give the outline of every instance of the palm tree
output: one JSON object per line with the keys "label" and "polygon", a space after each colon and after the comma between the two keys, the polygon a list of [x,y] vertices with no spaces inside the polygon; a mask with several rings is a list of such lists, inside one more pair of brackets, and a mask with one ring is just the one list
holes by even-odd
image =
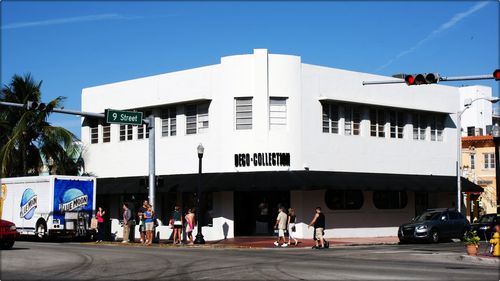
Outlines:
{"label": "palm tree", "polygon": [[[25,108],[11,107],[2,107],[0,114],[0,164],[0,177],[10,177],[34,175],[38,175],[46,159],[53,159],[55,164],[52,170],[60,174],[77,175],[83,166],[81,155],[75,156],[77,151],[81,154],[77,137],[66,129],[51,125],[47,120],[51,112],[49,111],[29,110]],[[10,83],[3,86],[0,95],[0,101],[25,104],[29,101],[41,102],[41,89],[42,82],[36,82],[29,73],[23,76],[14,75]],[[57,97],[48,103],[46,107],[61,107],[65,97]]]}

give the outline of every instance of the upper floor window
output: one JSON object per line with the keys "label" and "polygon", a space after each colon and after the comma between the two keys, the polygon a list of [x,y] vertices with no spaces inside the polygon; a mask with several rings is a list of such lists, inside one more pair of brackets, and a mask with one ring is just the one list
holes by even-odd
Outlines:
{"label": "upper floor window", "polygon": [[360,123],[361,119],[360,108],[359,106],[344,105],[344,134],[347,135],[359,135],[360,133]]}
{"label": "upper floor window", "polygon": [[138,125],[138,134],[137,138],[140,139],[149,138],[149,130],[147,126],[147,124],[141,124],[143,125]]}
{"label": "upper floor window", "polygon": [[413,133],[413,139],[416,140],[424,140],[426,139],[427,121],[427,117],[425,114],[421,113],[415,113],[412,115]]}
{"label": "upper floor window", "polygon": [[385,110],[372,108],[371,110],[370,108],[370,135],[372,136],[385,138],[385,127],[386,121]]}
{"label": "upper floor window", "polygon": [[323,132],[330,133],[338,134],[339,132],[338,127],[339,129],[339,106],[336,104],[322,103],[323,117]]}
{"label": "upper floor window", "polygon": [[397,138],[402,139],[404,136],[404,130],[405,120],[403,112],[395,111],[389,111],[390,132],[390,137],[393,138]]}
{"label": "upper floor window", "polygon": [[99,123],[97,122],[92,122],[93,123],[90,126],[91,145],[92,144],[98,143],[99,134],[98,133],[98,127]]}
{"label": "upper floor window", "polygon": [[470,167],[472,170],[475,169],[475,154],[470,154]]}
{"label": "upper floor window", "polygon": [[103,142],[105,143],[110,142],[111,138],[111,126],[109,123],[108,125],[104,125],[102,126],[103,130]]}
{"label": "upper floor window", "polygon": [[201,104],[194,104],[186,106],[186,134],[193,134],[206,132],[209,126],[209,122],[208,113],[209,103],[203,103]]}
{"label": "upper floor window", "polygon": [[487,169],[491,169],[495,168],[495,157],[494,153],[485,153],[484,156],[484,168]]}
{"label": "upper floor window", "polygon": [[244,97],[240,98],[235,98],[235,118],[236,130],[252,129],[252,97]]}
{"label": "upper floor window", "polygon": [[133,136],[132,135],[133,131],[132,129],[132,125],[120,125],[120,141],[131,140],[132,140]]}
{"label": "upper floor window", "polygon": [[286,117],[287,119],[287,112],[286,103],[287,99],[283,97],[272,97],[270,98],[269,109],[269,121],[270,129],[278,128],[282,128],[286,127],[287,122]]}
{"label": "upper floor window", "polygon": [[171,107],[169,108],[165,108],[161,110],[161,120],[162,136],[175,136],[176,134],[176,118],[177,114],[176,109],[175,107]]}
{"label": "upper floor window", "polygon": [[431,141],[443,141],[444,119],[442,115],[438,115],[437,114],[429,116],[429,120],[431,133]]}

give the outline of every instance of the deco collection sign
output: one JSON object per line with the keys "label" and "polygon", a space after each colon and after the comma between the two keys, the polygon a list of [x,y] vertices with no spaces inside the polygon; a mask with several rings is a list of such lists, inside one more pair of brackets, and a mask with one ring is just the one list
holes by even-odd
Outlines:
{"label": "deco collection sign", "polygon": [[235,167],[248,167],[252,166],[256,167],[261,166],[290,166],[290,153],[270,152],[263,153],[244,153],[234,154],[234,161]]}

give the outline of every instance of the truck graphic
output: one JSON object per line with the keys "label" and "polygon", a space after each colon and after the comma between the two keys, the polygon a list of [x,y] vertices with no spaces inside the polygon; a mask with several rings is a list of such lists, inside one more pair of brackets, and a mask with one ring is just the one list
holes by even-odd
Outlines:
{"label": "truck graphic", "polygon": [[88,237],[94,232],[89,229],[91,218],[95,211],[95,193],[96,189],[94,177],[58,176],[41,176],[37,177],[4,178],[0,180],[2,186],[10,192],[2,197],[2,219],[8,220],[15,223],[19,232],[24,235],[35,235],[40,238],[48,236],[61,236]]}

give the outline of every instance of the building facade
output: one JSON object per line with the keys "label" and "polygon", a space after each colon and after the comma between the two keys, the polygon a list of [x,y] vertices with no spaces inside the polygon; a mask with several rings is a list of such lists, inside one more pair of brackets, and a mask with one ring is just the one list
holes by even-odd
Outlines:
{"label": "building facade", "polygon": [[[256,49],[253,54],[222,57],[219,64],[82,89],[82,110],[101,113],[108,109],[136,110],[155,116],[157,193],[156,208],[162,221],[166,222],[174,204],[179,204],[185,209],[193,206],[198,177],[198,159],[196,149],[201,142],[205,148],[201,181],[203,189],[204,236],[211,240],[242,235],[265,235],[271,233],[279,204],[296,209],[299,222],[297,229],[298,237],[312,237],[312,229],[306,228],[316,206],[322,207],[327,218],[326,237],[396,236],[398,225],[409,220],[424,209],[434,207],[454,207],[456,198],[456,158],[457,140],[456,119],[460,101],[458,88],[438,85],[408,87],[404,84],[362,86],[363,81],[393,78],[302,63],[299,56],[270,54],[264,49]],[[136,204],[147,196],[148,154],[148,132],[146,126],[108,125],[98,120],[84,119],[82,125],[82,140],[85,144],[86,171],[97,176],[98,205],[103,203],[111,212],[111,216],[119,218],[120,202],[132,201]],[[463,190],[478,191],[473,183],[463,179]]]}
{"label": "building facade", "polygon": [[495,146],[492,135],[485,135],[483,136],[471,136],[462,138],[462,152],[463,176],[483,188],[483,192],[471,192],[466,194],[467,210],[467,215],[472,222],[481,215],[485,214],[496,213],[497,197],[496,191]]}

